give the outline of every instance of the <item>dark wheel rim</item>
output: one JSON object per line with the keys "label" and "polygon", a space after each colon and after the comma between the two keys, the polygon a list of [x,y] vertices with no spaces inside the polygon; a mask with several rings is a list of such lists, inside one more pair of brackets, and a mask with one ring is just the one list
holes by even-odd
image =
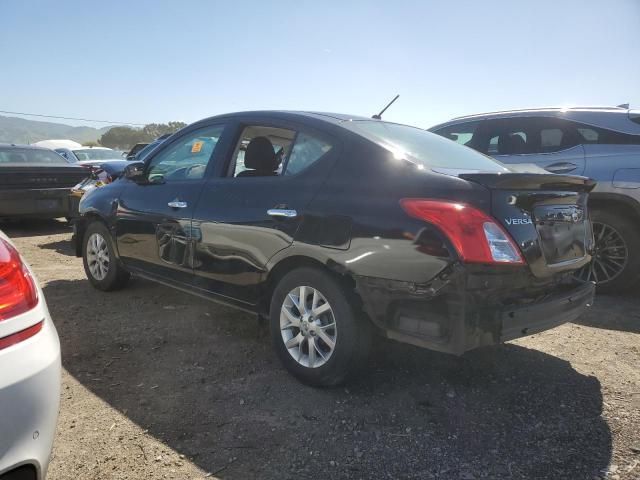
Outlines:
{"label": "dark wheel rim", "polygon": [[595,243],[595,247],[592,262],[579,271],[579,278],[589,281],[593,281],[597,284],[602,285],[610,282],[617,278],[625,269],[628,261],[628,249],[623,237],[617,230],[610,225],[596,222],[593,222],[593,227]]}

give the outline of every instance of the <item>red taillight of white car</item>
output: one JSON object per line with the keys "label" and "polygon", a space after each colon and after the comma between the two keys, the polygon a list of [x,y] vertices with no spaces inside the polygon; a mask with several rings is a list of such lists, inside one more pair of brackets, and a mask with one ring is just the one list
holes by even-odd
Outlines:
{"label": "red taillight of white car", "polygon": [[5,320],[28,311],[35,307],[38,303],[37,290],[34,281],[16,249],[4,239],[0,238],[0,321]]}
{"label": "red taillight of white car", "polygon": [[411,216],[430,223],[439,228],[448,238],[456,250],[461,261],[468,263],[491,264],[525,264],[518,248],[509,235],[494,219],[475,207],[462,203],[443,200],[425,199],[404,199],[400,202],[403,209]]}

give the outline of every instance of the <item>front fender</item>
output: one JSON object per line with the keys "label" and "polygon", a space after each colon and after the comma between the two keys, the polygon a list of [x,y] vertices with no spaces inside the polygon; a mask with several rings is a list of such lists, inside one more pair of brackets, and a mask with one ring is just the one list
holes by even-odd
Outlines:
{"label": "front fender", "polygon": [[117,181],[109,185],[91,190],[82,197],[79,204],[79,217],[75,219],[73,224],[74,232],[72,240],[74,244],[75,256],[82,257],[82,242],[87,226],[91,221],[98,220],[102,221],[109,229],[115,244],[114,228],[118,205],[119,194],[122,189],[121,182]]}

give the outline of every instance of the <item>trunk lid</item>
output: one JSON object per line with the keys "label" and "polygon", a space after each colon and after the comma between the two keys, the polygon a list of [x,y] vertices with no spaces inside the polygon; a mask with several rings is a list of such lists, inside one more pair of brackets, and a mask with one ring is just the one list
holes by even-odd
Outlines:
{"label": "trunk lid", "polygon": [[479,173],[461,173],[458,177],[483,185],[491,191],[491,214],[510,234],[517,243],[533,274],[537,277],[547,277],[559,272],[579,269],[590,261],[593,244],[593,236],[588,216],[587,203],[588,193],[595,187],[595,182],[585,177],[565,175],[529,173],[509,173],[501,174]]}
{"label": "trunk lid", "polygon": [[17,166],[3,165],[0,169],[0,189],[38,189],[61,188],[70,188],[74,186],[90,174],[89,170],[82,167],[72,165],[50,166],[25,165]]}

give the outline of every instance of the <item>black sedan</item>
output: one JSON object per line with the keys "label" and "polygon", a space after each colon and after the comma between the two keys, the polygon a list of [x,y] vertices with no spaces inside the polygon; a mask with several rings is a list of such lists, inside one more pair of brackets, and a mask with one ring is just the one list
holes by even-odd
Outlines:
{"label": "black sedan", "polygon": [[538,332],[577,318],[593,300],[593,285],[576,279],[574,273],[590,261],[593,242],[586,204],[593,182],[584,177],[513,172],[493,159],[417,128],[371,119],[332,114],[281,112],[252,112],[217,116],[192,124],[154,150],[143,163],[127,165],[123,178],[87,194],[81,201],[77,236],[87,276],[94,287],[105,291],[123,287],[132,274],[269,318],[274,347],[288,371],[312,385],[336,385],[358,370],[366,359],[372,333],[427,348],[455,354]]}
{"label": "black sedan", "polygon": [[87,176],[87,171],[82,167],[71,164],[60,155],[48,149],[25,145],[0,145],[0,218],[9,217],[34,217],[45,218],[68,217],[70,213],[70,196],[71,188]]}

